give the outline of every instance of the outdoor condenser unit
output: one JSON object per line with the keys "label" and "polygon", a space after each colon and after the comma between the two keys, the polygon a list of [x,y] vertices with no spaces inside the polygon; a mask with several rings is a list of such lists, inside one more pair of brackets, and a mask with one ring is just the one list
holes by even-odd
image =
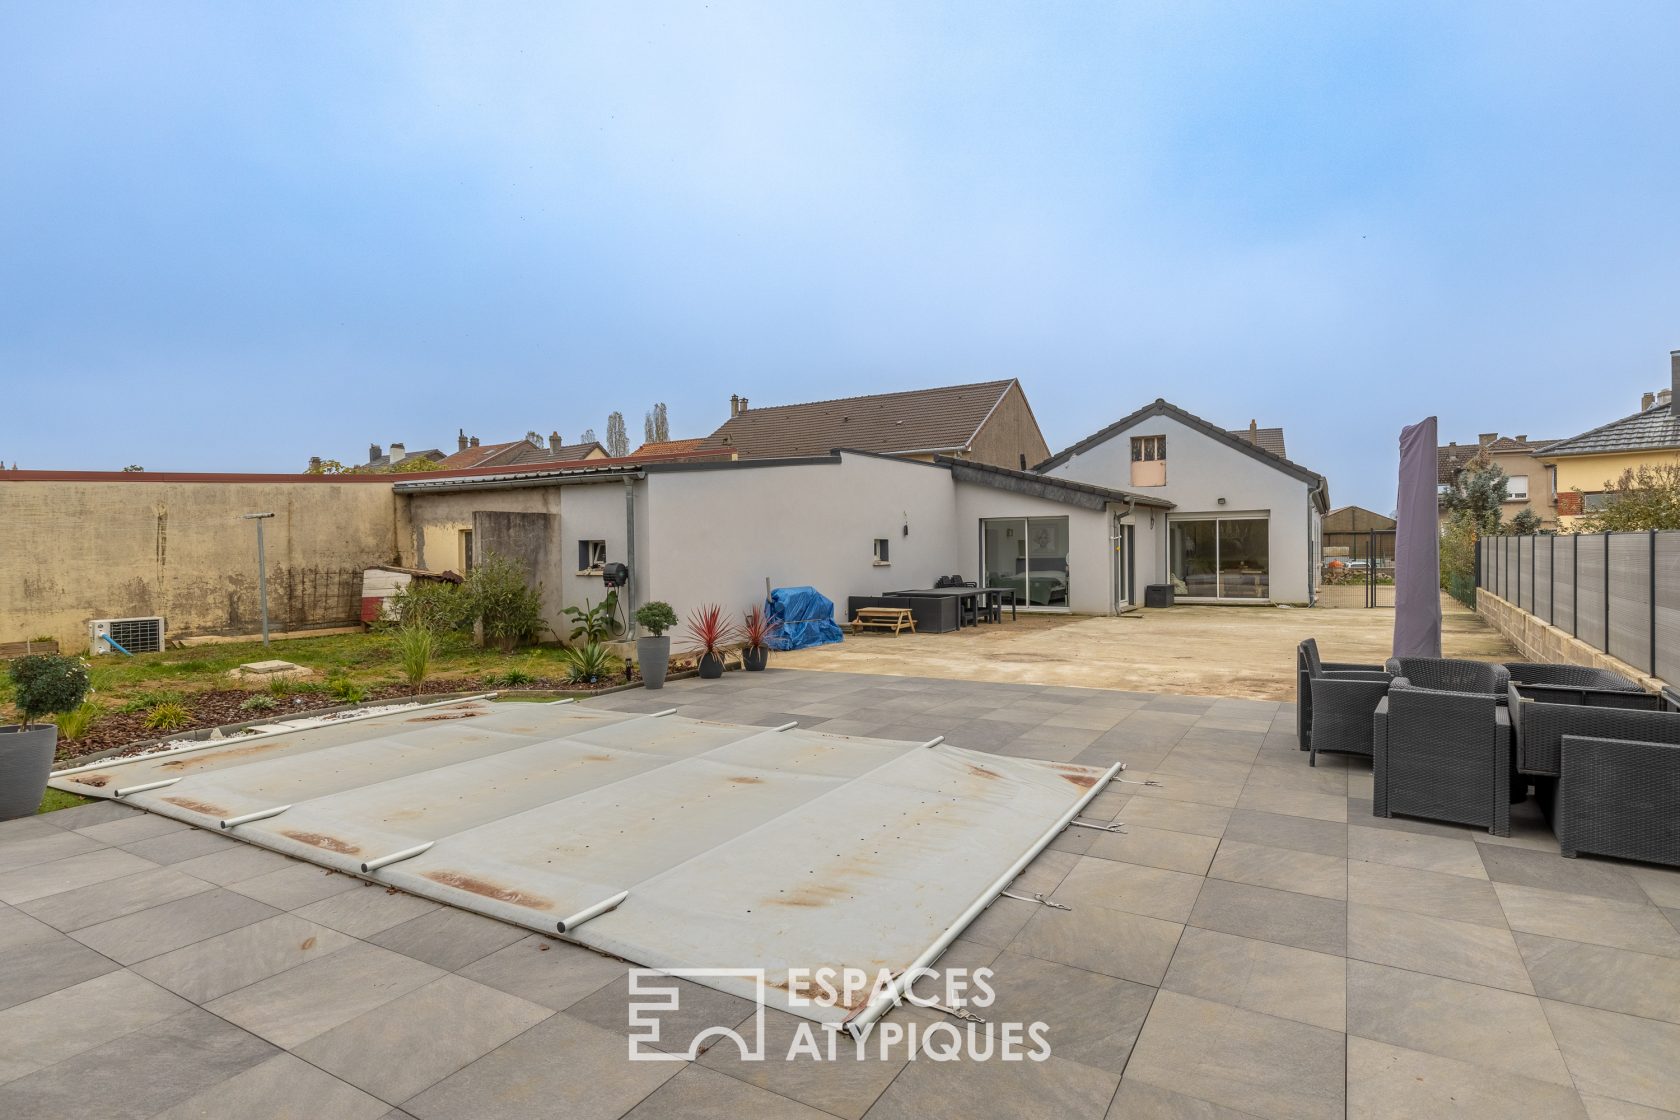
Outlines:
{"label": "outdoor condenser unit", "polygon": [[149,617],[92,620],[89,624],[90,653],[96,655],[125,651],[131,654],[163,651],[165,628],[163,617]]}

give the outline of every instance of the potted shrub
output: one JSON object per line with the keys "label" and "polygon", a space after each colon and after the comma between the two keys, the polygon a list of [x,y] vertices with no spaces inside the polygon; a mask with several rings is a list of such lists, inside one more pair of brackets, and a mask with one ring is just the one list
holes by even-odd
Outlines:
{"label": "potted shrub", "polygon": [[704,679],[720,678],[724,670],[723,648],[733,637],[732,627],[724,618],[722,606],[709,604],[692,612],[686,625],[690,642],[690,651],[699,654],[699,676]]}
{"label": "potted shrub", "polygon": [[72,712],[83,702],[89,689],[88,669],[79,659],[57,655],[30,655],[13,660],[8,671],[15,688],[15,704],[22,714],[22,724],[0,726],[0,821],[33,815],[41,804],[53,763],[58,731],[56,724],[41,722],[43,716]]}
{"label": "potted shrub", "polygon": [[673,608],[664,601],[651,601],[638,608],[635,613],[635,621],[648,633],[638,636],[636,643],[637,659],[646,689],[661,689],[666,679],[670,655],[670,639],[665,632],[676,625],[678,620]]}
{"label": "potted shrub", "polygon": [[761,606],[755,604],[745,613],[741,633],[743,641],[742,660],[745,671],[762,671],[767,665],[769,651],[768,642],[779,627],[779,623],[766,615]]}

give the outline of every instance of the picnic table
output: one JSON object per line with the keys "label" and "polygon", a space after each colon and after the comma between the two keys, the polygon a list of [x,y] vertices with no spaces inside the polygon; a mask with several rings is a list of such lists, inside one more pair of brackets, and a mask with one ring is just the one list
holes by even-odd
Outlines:
{"label": "picnic table", "polygon": [[849,624],[855,634],[865,629],[882,629],[891,630],[895,637],[907,628],[911,633],[916,633],[916,623],[911,611],[907,608],[897,607],[860,607]]}

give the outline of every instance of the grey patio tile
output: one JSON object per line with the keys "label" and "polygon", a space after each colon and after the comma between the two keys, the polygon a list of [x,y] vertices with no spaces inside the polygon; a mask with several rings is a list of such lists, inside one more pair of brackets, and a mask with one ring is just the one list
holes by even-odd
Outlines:
{"label": "grey patio tile", "polygon": [[1506,928],[1506,920],[1494,887],[1489,881],[1374,862],[1349,861],[1349,896],[1352,903],[1375,905],[1500,928]]}
{"label": "grey patio tile", "polygon": [[[1053,762],[1071,762],[1087,749],[1079,745],[1065,745],[1019,738],[1009,742],[997,744],[988,748],[989,752],[1010,757],[1022,758]],[[954,745],[966,745],[961,742]]]}
{"label": "grey patio tile", "polygon": [[1680,935],[1656,908],[1646,903],[1625,902],[1594,896],[1578,895],[1497,882],[1494,886],[1511,929],[1520,931],[1667,957],[1680,957]]}
{"label": "grey patio tile", "polygon": [[[638,1044],[641,1049],[683,1053],[710,1027],[734,1027],[755,1017],[755,1005],[749,1000],[683,979],[674,979],[670,985],[678,989],[677,1007],[667,1010],[639,1012],[641,1017],[656,1026],[657,1038],[649,1038]],[[632,996],[629,990],[629,976],[627,971],[573,1004],[563,1014],[625,1037],[630,1033],[630,1001],[646,1004],[648,996]],[[701,1043],[704,1050],[716,1045],[734,1045],[714,1038]]]}
{"label": "grey patio tile", "polygon": [[292,910],[361,886],[362,880],[306,863],[295,863],[290,866],[229,884],[230,889],[283,910]]}
{"label": "grey patio tile", "polygon": [[1510,930],[1375,906],[1349,905],[1347,957],[1531,995],[1535,991]]}
{"label": "grey patio tile", "polygon": [[366,938],[441,908],[437,903],[372,883],[367,883],[358,889],[341,893],[297,909],[297,916],[322,924],[359,938]]}
{"label": "grey patio tile", "polygon": [[1089,802],[1081,811],[1080,816],[1084,819],[1112,822],[1123,812],[1131,797],[1129,790],[1124,785],[1110,785]]}
{"label": "grey patio tile", "polygon": [[1648,897],[1638,884],[1617,865],[1596,862],[1585,858],[1573,859],[1517,848],[1483,846],[1479,849],[1490,880],[1578,895],[1590,895],[1628,902],[1648,902]]}
{"label": "grey patio tile", "polygon": [[1672,908],[1680,907],[1680,869],[1674,869],[1632,865],[1625,865],[1621,868],[1640,885],[1650,900],[1659,907]]}
{"label": "grey patio tile", "polygon": [[1021,892],[1042,892],[1048,894],[1057,888],[1083,857],[1077,854],[1052,850],[1046,850],[1038,854],[1017,877],[1011,885],[1011,889]]}
{"label": "grey patio tile", "polygon": [[1059,832],[1049,843],[1047,850],[1083,855],[1091,848],[1100,833],[1094,830],[1075,827],[1068,827]]}
{"label": "grey patio tile", "polygon": [[979,916],[964,929],[962,936],[966,939],[1000,949],[1009,945],[1041,907],[1038,903],[1000,897],[992,902]]}
{"label": "grey patio tile", "polygon": [[[834,1037],[836,1060],[826,1059],[829,1033],[822,1027],[777,1009],[766,1011],[764,1061],[744,1061],[738,1048],[732,1045],[711,1046],[701,1057],[700,1065],[847,1120],[860,1120],[906,1063],[907,1053],[902,1045],[884,1056],[875,1042],[856,1043],[844,1031]],[[805,1046],[813,1039],[824,1055],[821,1061],[810,1057]],[[784,1061],[797,1045],[802,1048],[798,1057]]]}
{"label": "grey patio tile", "polygon": [[0,851],[5,846],[31,839],[36,839],[61,834],[64,830],[51,822],[56,813],[47,813],[0,822]]}
{"label": "grey patio tile", "polygon": [[1040,741],[1062,746],[1076,746],[1082,749],[1091,744],[1105,731],[1106,727],[1099,729],[1079,728],[1048,722],[1029,729],[1020,736],[1021,741]]}
{"label": "grey patio tile", "polygon": [[662,1085],[626,1115],[625,1120],[734,1120],[738,1117],[762,1117],[768,1120],[826,1120],[827,1114],[797,1101],[701,1066],[690,1066]]}
{"label": "grey patio tile", "polygon": [[1242,783],[1197,777],[1192,775],[1162,776],[1160,786],[1139,788],[1135,792],[1136,797],[1156,797],[1178,801],[1188,801],[1228,808],[1235,807],[1242,794]]}
{"label": "grey patio tile", "polygon": [[448,907],[443,907],[366,938],[372,942],[449,971],[463,967],[524,938],[528,931],[489,918]]}
{"label": "grey patio tile", "polygon": [[1126,1077],[1259,1116],[1287,1120],[1344,1116],[1343,1039],[1339,1033],[1165,990],[1158,996],[1133,1053]]}
{"label": "grey patio tile", "polygon": [[121,804],[113,800],[99,800],[88,804],[55,811],[52,815],[52,823],[63,829],[80,829],[113,821],[144,818],[144,811]]}
{"label": "grey patio tile", "polygon": [[1251,809],[1240,808],[1232,811],[1223,833],[1226,839],[1330,856],[1346,857],[1348,853],[1348,829],[1342,823]]}
{"label": "grey patio tile", "polygon": [[1350,792],[1348,808],[1349,821],[1372,829],[1473,840],[1478,836],[1486,836],[1486,830],[1470,826],[1398,816],[1384,818],[1375,816],[1370,799],[1353,796]]}
{"label": "grey patio tile", "polygon": [[74,930],[213,889],[211,884],[168,868],[154,868],[131,875],[44,897],[21,905],[19,909],[61,930]]}
{"label": "grey patio tile", "polygon": [[1106,1115],[1106,1120],[1254,1120],[1254,1113],[1235,1110],[1141,1081],[1134,1077],[1123,1080]]}
{"label": "grey patio tile", "polygon": [[1604,1097],[1582,1094],[1581,1098],[1586,1107],[1589,1120],[1678,1120],[1680,1114]]}
{"label": "grey patio tile", "polygon": [[0,901],[14,905],[129,875],[155,867],[152,863],[119,849],[104,848],[53,861],[16,869],[0,875]]}
{"label": "grey patio tile", "polygon": [[1227,838],[1219,843],[1218,852],[1207,874],[1213,878],[1345,901],[1347,895],[1348,861],[1343,858],[1243,842]]}
{"label": "grey patio tile", "polygon": [[1348,1117],[1363,1120],[1410,1120],[1417,1117],[1474,1116],[1481,1120],[1586,1120],[1588,1114],[1572,1088],[1358,1037],[1348,1038]]}
{"label": "grey patio tile", "polygon": [[1341,957],[1193,927],[1186,927],[1161,988],[1339,1032],[1345,1025],[1345,960]]}
{"label": "grey patio tile", "polygon": [[625,963],[582,948],[539,935],[532,934],[459,970],[459,975],[555,1010],[564,1010],[625,973]]}
{"label": "grey patio tile", "polygon": [[[924,1057],[912,1062],[899,1074],[867,1115],[867,1120],[923,1120],[935,1116],[963,1117],[967,1120],[1065,1120],[1072,1117],[1100,1116],[1112,1097],[1119,1078],[1115,1075],[1052,1055],[1044,1061],[932,1061]],[[1034,1045],[1029,1041],[1021,1050],[1030,1051]]]}
{"label": "grey patio tile", "polygon": [[1218,839],[1223,834],[1232,816],[1233,809],[1184,801],[1175,801],[1156,798],[1146,799],[1132,798],[1122,815],[1129,827],[1144,827],[1184,833]]}
{"label": "grey patio tile", "polygon": [[1156,993],[1152,987],[1013,952],[1003,952],[992,962],[994,999],[989,1007],[977,1009],[982,1016],[995,1023],[1044,1023],[1050,1047],[1055,1056],[1120,1076]]}
{"label": "grey patio tile", "polygon": [[443,973],[437,968],[376,946],[356,944],[262,980],[207,1003],[207,1010],[289,1050],[316,1036],[438,978]]}
{"label": "grey patio tile", "polygon": [[1518,932],[1515,937],[1538,995],[1544,998],[1680,1024],[1680,960]]}
{"label": "grey patio tile", "polygon": [[1053,900],[1075,907],[1094,905],[1182,924],[1191,912],[1203,882],[1202,877],[1149,866],[1119,862],[1087,856],[1080,859],[1052,895]]}
{"label": "grey patio tile", "polygon": [[560,1012],[403,1104],[404,1109],[419,1120],[527,1120],[534,1116],[564,1117],[568,1120],[616,1120],[680,1071],[681,1062],[629,1062],[624,1031],[608,1031]]}
{"label": "grey patio tile", "polygon": [[1346,942],[1346,905],[1339,901],[1209,878],[1205,882],[1188,922],[1192,926],[1337,955],[1344,954]]}
{"label": "grey patio tile", "polygon": [[1453,838],[1356,826],[1348,829],[1349,855],[1351,859],[1383,863],[1480,879],[1488,879],[1478,846],[1469,838]]}
{"label": "grey patio tile", "polygon": [[89,1102],[95,1102],[101,1120],[140,1120],[151,1116],[272,1056],[274,1047],[195,1007],[1,1086],[0,1115],[37,1118],[89,1116]]}
{"label": "grey patio tile", "polygon": [[131,973],[118,970],[0,1011],[0,1082],[12,1080],[71,1057],[190,1008],[191,1004]]}
{"label": "grey patio tile", "polygon": [[1348,962],[1348,1033],[1560,1085],[1572,1084],[1539,1001],[1533,996],[1352,960]]}
{"label": "grey patio tile", "polygon": [[1096,731],[1100,733],[1110,730],[1118,722],[1113,712],[1076,707],[1050,717],[1046,722],[1046,726],[1074,728]]}
{"label": "grey patio tile", "polygon": [[200,1005],[309,961],[320,959],[355,943],[351,937],[291,915],[279,914],[155,957],[133,966],[135,972]]}
{"label": "grey patio tile", "polygon": [[0,904],[0,954],[31,945],[57,940],[62,935],[50,926],[13,907]]}
{"label": "grey patio tile", "polygon": [[274,908],[223,889],[213,889],[74,931],[72,935],[75,939],[123,964],[132,964],[259,921],[279,913]]}
{"label": "grey patio tile", "polygon": [[119,967],[114,961],[54,931],[52,938],[25,944],[0,955],[0,1008],[9,1008],[115,970]]}
{"label": "grey patio tile", "polygon": [[551,1009],[457,976],[448,974],[297,1046],[296,1053],[307,1061],[388,1102],[399,1103],[443,1079],[555,1013]]}
{"label": "grey patio tile", "polygon": [[1680,1052],[1680,1025],[1547,1000],[1543,1006],[1578,1091],[1671,1111],[1680,1111],[1680,1063],[1674,1059]]}
{"label": "grey patio tile", "polygon": [[153,838],[123,845],[125,850],[161,865],[176,865],[184,861],[215,853],[245,846],[238,841],[201,829],[190,828]]}
{"label": "grey patio tile", "polygon": [[78,828],[77,832],[100,843],[113,846],[119,846],[177,832],[190,827],[184,823],[150,813],[143,813],[139,815]]}
{"label": "grey patio tile", "polygon": [[391,1115],[385,1102],[371,1096],[292,1055],[282,1052],[194,1095],[159,1114],[152,1120],[204,1120],[211,1117],[222,1118],[262,1117],[266,1120],[374,1120]]}
{"label": "grey patio tile", "polygon": [[1158,985],[1167,967],[1183,927],[1177,923],[1083,903],[1071,912],[1039,908],[1008,947],[1012,951],[1093,971],[1142,984]]}
{"label": "grey patio tile", "polygon": [[1321,793],[1305,790],[1275,787],[1249,783],[1236,804],[1240,808],[1303,817],[1337,823],[1345,823],[1348,819],[1348,801],[1343,793]]}
{"label": "grey patio tile", "polygon": [[[1200,876],[1206,873],[1220,842],[1213,837],[1143,826],[1128,818],[1125,834],[1097,834],[1096,840],[1087,850],[1089,855],[1105,859],[1142,865]],[[1129,812],[1122,812],[1121,817],[1129,817]]]}
{"label": "grey patio tile", "polygon": [[181,861],[173,865],[177,870],[223,886],[293,865],[294,862],[281,854],[240,842],[236,847]]}

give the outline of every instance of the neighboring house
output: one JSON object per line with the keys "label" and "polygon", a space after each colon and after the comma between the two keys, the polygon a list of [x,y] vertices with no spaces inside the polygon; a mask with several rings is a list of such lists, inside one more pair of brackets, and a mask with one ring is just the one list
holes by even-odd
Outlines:
{"label": "neighboring house", "polygon": [[1018,380],[1010,379],[989,382],[750,409],[746,398],[732,395],[730,418],[701,443],[704,449],[728,449],[743,459],[782,458],[816,455],[843,448],[929,461],[937,455],[1023,470],[1050,453]]}
{"label": "neighboring house", "polygon": [[701,449],[705,441],[703,437],[687,439],[645,442],[630,453],[629,457],[635,459],[658,458],[668,458],[687,455]]}
{"label": "neighboring house", "polygon": [[1234,434],[1160,399],[1042,462],[1036,470],[1046,476],[1125,490],[1172,504],[1160,525],[1153,510],[1129,520],[1139,584],[1172,583],[1181,599],[1211,603],[1312,603],[1317,588],[1322,515],[1328,510],[1328,487],[1323,476],[1268,450],[1258,433],[1276,432],[1275,446],[1283,447],[1281,430],[1251,427]]}
{"label": "neighboring house", "polygon": [[436,463],[444,458],[444,453],[438,448],[409,452],[404,443],[392,443],[388,452],[383,451],[379,444],[370,444],[368,461],[351,468],[348,473],[381,473],[407,462],[424,459]]}
{"label": "neighboring house", "polygon": [[[1501,510],[1501,520],[1508,522],[1526,509],[1540,519],[1542,529],[1551,530],[1557,528],[1557,503],[1550,469],[1546,466],[1542,454],[1556,440],[1531,440],[1527,435],[1501,436],[1495,432],[1480,434],[1476,445],[1452,443],[1437,448],[1438,488],[1442,498],[1453,488],[1456,477],[1482,454],[1501,469],[1507,478],[1507,498]],[[1440,510],[1441,523],[1444,527],[1450,516],[1443,506]]]}
{"label": "neighboring house", "polygon": [[1642,395],[1640,412],[1548,446],[1541,457],[1554,473],[1559,525],[1567,531],[1579,517],[1603,508],[1607,483],[1618,481],[1624,472],[1645,466],[1680,465],[1680,350],[1671,352],[1671,383],[1668,388]]}
{"label": "neighboring house", "polygon": [[1333,509],[1323,516],[1321,527],[1324,560],[1327,565],[1337,560],[1345,562],[1356,561],[1363,567],[1375,556],[1379,568],[1393,566],[1396,523],[1394,518],[1354,505]]}
{"label": "neighboring house", "polygon": [[462,429],[458,434],[458,446],[455,452],[441,459],[440,469],[450,470],[497,466],[508,467],[527,464],[567,462],[607,458],[606,449],[596,441],[565,445],[559,432],[552,433],[546,444],[538,433],[530,432],[524,439],[494,444],[481,444],[478,437],[467,437]]}

